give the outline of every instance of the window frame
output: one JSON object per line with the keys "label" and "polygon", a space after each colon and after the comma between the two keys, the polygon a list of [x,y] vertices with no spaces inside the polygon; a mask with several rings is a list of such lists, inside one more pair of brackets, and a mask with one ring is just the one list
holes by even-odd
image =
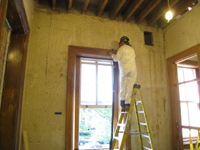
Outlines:
{"label": "window frame", "polygon": [[[188,49],[169,58],[167,60],[168,78],[170,102],[171,114],[171,118],[172,136],[172,146],[173,150],[182,150],[185,148],[189,146],[190,145],[183,145],[182,130],[182,128],[186,128],[191,129],[191,127],[183,126],[181,124],[181,115],[179,97],[179,90],[177,84],[178,86],[178,79],[177,68],[177,64],[194,56],[195,55],[197,55],[198,61],[198,67],[200,64],[200,44],[198,44]],[[196,80],[200,80],[199,76]]]}
{"label": "window frame", "polygon": [[[110,49],[102,49],[85,47],[73,46],[69,46],[68,49],[68,56],[67,81],[66,102],[66,133],[65,144],[66,150],[71,149],[78,149],[78,134],[79,134],[78,130],[79,124],[77,120],[79,120],[77,118],[79,114],[79,87],[80,81],[79,83],[80,77],[80,57],[92,58],[99,59],[107,59],[112,60],[111,56],[109,54]],[[115,90],[114,119],[114,129],[116,126],[119,113],[119,100],[118,96],[119,92],[119,74],[118,65],[116,62],[116,71],[115,86]]]}

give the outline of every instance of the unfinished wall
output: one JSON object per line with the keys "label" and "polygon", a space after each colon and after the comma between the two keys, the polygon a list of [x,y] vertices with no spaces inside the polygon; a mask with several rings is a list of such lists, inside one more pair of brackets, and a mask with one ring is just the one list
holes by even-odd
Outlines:
{"label": "unfinished wall", "polygon": [[[169,102],[167,94],[167,84],[166,65],[163,38],[163,31],[156,28],[145,26],[139,26],[133,23],[129,23],[120,21],[112,21],[108,19],[104,19],[93,16],[88,16],[77,14],[54,13],[46,10],[36,10],[34,13],[33,24],[31,30],[31,34],[29,46],[24,95],[23,117],[23,130],[26,130],[28,134],[29,144],[30,150],[65,150],[65,127],[68,122],[65,122],[66,116],[66,82],[67,76],[68,46],[72,45],[107,49],[116,48],[113,43],[118,42],[121,36],[129,36],[131,45],[135,48],[137,58],[136,58],[138,73],[137,83],[141,85],[147,113],[152,134],[155,150],[167,150],[171,149],[171,139],[170,116]],[[144,31],[149,31],[153,33],[154,42],[154,46],[145,46],[143,34]],[[132,147],[137,147],[137,142],[132,139]],[[62,112],[62,115],[55,115],[55,112]]]}
{"label": "unfinished wall", "polygon": [[26,14],[28,21],[30,29],[32,25],[33,16],[35,7],[35,3],[34,0],[23,0],[24,7],[25,7]]}
{"label": "unfinished wall", "polygon": [[198,44],[200,43],[200,32],[199,28],[200,22],[199,16],[200,18],[200,3],[199,3],[190,11],[185,14],[179,19],[175,22],[173,23],[165,29],[164,34],[165,40],[165,44],[166,58],[168,58]]}

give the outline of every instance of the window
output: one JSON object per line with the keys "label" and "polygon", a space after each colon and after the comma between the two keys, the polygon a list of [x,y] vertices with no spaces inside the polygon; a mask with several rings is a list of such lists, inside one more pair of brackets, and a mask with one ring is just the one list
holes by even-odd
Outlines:
{"label": "window", "polygon": [[112,109],[113,93],[113,64],[112,60],[91,59],[81,58],[81,69],[80,92],[80,96],[79,119],[79,149],[108,149],[109,147],[111,132]]}
{"label": "window", "polygon": [[[186,83],[180,84],[179,87],[180,106],[181,110],[181,120],[182,126],[195,127],[200,127],[200,120],[199,115],[200,117],[199,104],[199,94],[198,85],[197,81],[189,82],[188,83],[186,81],[188,81],[196,79],[196,71],[195,69],[183,68],[178,67],[178,79],[179,83],[184,82],[186,82]],[[182,135],[183,139],[185,138],[189,138],[189,129],[183,128],[182,131]],[[191,130],[191,136],[193,137],[197,137],[198,133],[198,130]]]}
{"label": "window", "polygon": [[82,108],[92,108],[96,107],[101,108],[111,108],[113,97],[113,64],[111,60],[100,60],[96,59],[96,60],[82,58],[81,61],[81,95],[80,104]]}

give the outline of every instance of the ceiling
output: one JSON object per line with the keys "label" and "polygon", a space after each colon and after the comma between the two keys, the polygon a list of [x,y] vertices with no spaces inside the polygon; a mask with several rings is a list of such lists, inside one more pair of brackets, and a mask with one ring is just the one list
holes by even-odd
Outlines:
{"label": "ceiling", "polygon": [[188,11],[188,7],[192,7],[196,5],[198,2],[198,0],[169,0],[169,4],[172,11],[174,15],[174,19],[168,23],[166,19],[165,18],[165,14],[168,10],[168,1],[166,0],[36,0],[36,7],[40,8],[44,8],[51,9],[54,11],[65,11],[69,13],[72,11],[70,10],[75,10],[80,13],[83,14],[88,14],[88,12],[92,13],[97,16],[102,17],[106,14],[110,19],[114,20],[120,18],[121,18],[121,20],[129,22],[129,21],[133,21],[138,24],[145,21],[149,26],[155,25],[159,28],[164,28],[174,20],[182,15],[186,12]]}

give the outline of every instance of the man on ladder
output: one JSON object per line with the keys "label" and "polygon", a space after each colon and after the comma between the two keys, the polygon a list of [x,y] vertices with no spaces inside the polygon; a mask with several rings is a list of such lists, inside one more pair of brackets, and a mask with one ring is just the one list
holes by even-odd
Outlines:
{"label": "man on ladder", "polygon": [[[140,88],[141,88],[141,86],[136,84],[134,86],[134,84],[136,80],[137,73],[135,59],[135,53],[134,49],[130,46],[128,37],[124,36],[120,39],[119,46],[119,48],[116,54],[113,51],[109,52],[114,61],[116,61],[119,63],[120,77],[120,105],[122,108],[122,110],[119,118],[114,136],[112,140],[112,144],[111,149],[114,149],[116,141],[116,140],[121,141],[121,143],[119,147],[119,150],[123,150],[125,144],[126,138],[128,134],[133,135],[139,135],[141,146],[141,150],[143,149],[148,150],[154,150],[153,145],[152,138],[151,136],[149,127],[146,113]],[[137,122],[138,130],[133,131],[129,131],[133,109],[134,107]],[[139,91],[140,99],[140,101],[136,100],[136,96]],[[144,122],[141,121],[140,116],[139,114],[143,114],[144,119]],[[148,145],[144,142],[145,138],[148,140]],[[144,126],[146,130],[142,130],[141,126]],[[142,110],[138,109],[138,108],[139,103]],[[125,114],[128,114],[128,117],[125,117]],[[119,136],[120,132],[122,135],[122,137]],[[122,126],[123,130],[120,130]]]}
{"label": "man on ladder", "polygon": [[136,56],[135,53],[134,49],[130,46],[129,39],[128,37],[124,36],[122,37],[121,38],[119,44],[119,48],[116,54],[114,53],[116,52],[112,51],[109,52],[114,61],[119,63],[120,79],[120,106],[122,107],[122,111],[128,111],[130,107],[131,98],[133,89],[133,86],[136,80],[137,74],[135,59]]}

